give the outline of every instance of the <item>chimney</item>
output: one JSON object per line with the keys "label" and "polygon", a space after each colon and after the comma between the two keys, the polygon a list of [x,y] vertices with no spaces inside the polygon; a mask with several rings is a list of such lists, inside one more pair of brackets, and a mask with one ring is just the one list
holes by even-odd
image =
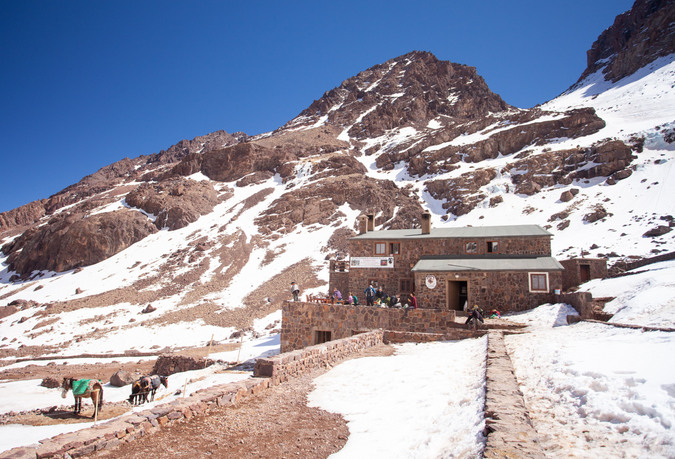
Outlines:
{"label": "chimney", "polygon": [[358,217],[358,222],[359,234],[364,234],[367,232],[368,218],[367,216],[363,215],[362,215]]}
{"label": "chimney", "polygon": [[370,231],[374,231],[374,214],[370,213],[372,214],[367,214],[367,230]]}
{"label": "chimney", "polygon": [[421,233],[424,234],[430,234],[431,228],[431,214],[427,211],[426,211],[422,214],[421,219],[421,225],[422,229]]}

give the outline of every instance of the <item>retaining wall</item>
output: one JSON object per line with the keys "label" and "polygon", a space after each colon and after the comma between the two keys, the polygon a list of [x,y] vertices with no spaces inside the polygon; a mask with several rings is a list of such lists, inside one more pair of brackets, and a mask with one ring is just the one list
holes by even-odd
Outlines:
{"label": "retaining wall", "polygon": [[419,343],[423,343],[437,341],[444,341],[457,340],[482,336],[487,333],[487,330],[477,330],[477,331],[457,329],[444,333],[424,333],[410,332],[384,331],[383,340],[385,344],[397,344],[410,342]]}
{"label": "retaining wall", "polygon": [[301,375],[315,368],[332,366],[349,356],[370,347],[376,346],[383,343],[383,333],[380,329],[369,332],[292,351],[266,358],[257,359],[254,368],[254,377],[269,377],[275,385],[286,381],[290,378]]}
{"label": "retaining wall", "polygon": [[341,339],[360,333],[376,329],[411,332],[432,333],[445,333],[454,328],[463,328],[460,324],[455,323],[455,311],[430,309],[405,310],[401,308],[388,308],[296,302],[285,302],[282,307],[281,352],[286,352],[311,346],[317,343],[317,332],[329,332],[331,340]]}

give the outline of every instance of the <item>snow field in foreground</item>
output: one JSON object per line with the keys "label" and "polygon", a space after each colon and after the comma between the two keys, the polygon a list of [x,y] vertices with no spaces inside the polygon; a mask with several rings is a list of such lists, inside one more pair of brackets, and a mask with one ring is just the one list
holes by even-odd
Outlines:
{"label": "snow field in foreground", "polygon": [[672,429],[675,419],[675,368],[672,363],[675,352],[675,334],[663,332],[644,332],[598,324],[580,323],[573,326],[538,329],[527,334],[506,336],[505,341],[513,362],[514,368],[534,425],[540,436],[542,447],[555,457],[567,456],[584,457],[675,457],[675,439]]}
{"label": "snow field in foreground", "polygon": [[308,397],[308,405],[341,414],[347,420],[350,435],[344,449],[330,457],[383,457],[392,458],[477,457],[483,449],[484,408],[485,392],[484,386],[487,337],[462,341],[396,345],[396,355],[385,357],[366,357],[345,362],[315,380],[316,388]]}

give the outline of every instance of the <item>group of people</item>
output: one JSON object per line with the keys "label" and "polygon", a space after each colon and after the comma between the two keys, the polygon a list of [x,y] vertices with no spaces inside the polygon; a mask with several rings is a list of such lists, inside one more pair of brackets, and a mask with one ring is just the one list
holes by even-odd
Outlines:
{"label": "group of people", "polygon": [[[412,292],[407,295],[407,302],[402,305],[403,301],[402,296],[398,297],[395,294],[391,295],[386,294],[381,287],[376,288],[371,284],[366,287],[363,293],[365,297],[366,306],[387,307],[403,307],[407,309],[418,309],[417,299]],[[358,296],[350,292],[345,299],[339,289],[335,288],[329,298],[334,302],[350,305],[359,305],[359,301]],[[473,318],[482,323],[484,322],[484,314],[482,309],[478,305],[474,305],[468,312],[468,316],[465,324],[468,325]],[[296,282],[291,282],[291,292],[293,297],[293,301],[299,301],[300,288]],[[501,318],[500,312],[496,309],[492,309],[487,317],[491,319]]]}
{"label": "group of people", "polygon": [[395,294],[389,295],[383,291],[382,287],[375,288],[372,284],[369,284],[364,291],[364,295],[366,299],[366,306],[387,307],[403,307],[417,309],[417,300],[414,294],[409,292],[407,302],[402,306],[404,300],[401,294],[398,298]]}

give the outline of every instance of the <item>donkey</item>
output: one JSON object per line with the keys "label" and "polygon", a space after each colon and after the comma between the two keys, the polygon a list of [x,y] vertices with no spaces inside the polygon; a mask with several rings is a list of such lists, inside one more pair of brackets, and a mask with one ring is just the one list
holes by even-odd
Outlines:
{"label": "donkey", "polygon": [[132,384],[132,391],[128,401],[132,404],[141,404],[148,401],[148,397],[150,394],[150,401],[154,401],[155,394],[160,385],[164,385],[164,387],[168,388],[168,378],[164,376],[152,375],[154,376],[143,376],[133,383]]}
{"label": "donkey", "polygon": [[150,379],[144,376],[137,380],[132,383],[131,394],[128,400],[133,405],[138,405],[147,401],[147,397],[150,390]]}
{"label": "donkey", "polygon": [[151,401],[154,401],[155,394],[158,389],[161,385],[168,389],[168,378],[165,376],[154,375],[150,377],[150,387]]}
{"label": "donkey", "polygon": [[61,386],[62,392],[62,398],[66,398],[68,390],[72,390],[74,398],[74,414],[78,414],[81,412],[82,398],[91,398],[92,402],[94,405],[94,415],[91,416],[95,418],[97,413],[101,411],[103,402],[103,388],[99,380],[91,379],[86,379],[64,378]]}

